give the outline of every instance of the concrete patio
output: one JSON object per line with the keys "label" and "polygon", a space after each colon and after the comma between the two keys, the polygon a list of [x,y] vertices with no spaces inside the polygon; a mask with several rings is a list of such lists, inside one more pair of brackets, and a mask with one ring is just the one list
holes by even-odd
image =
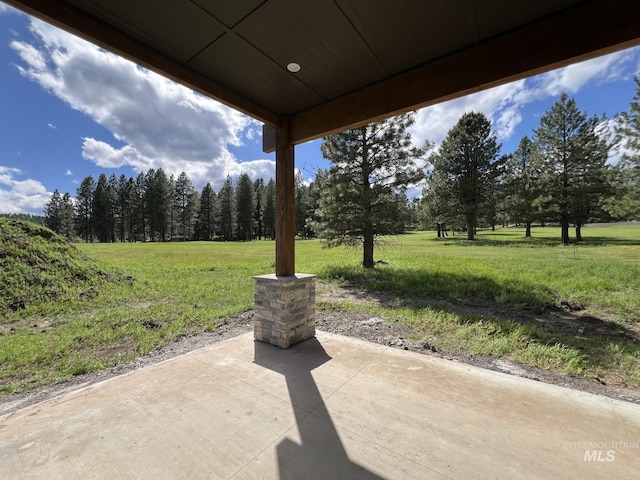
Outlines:
{"label": "concrete patio", "polygon": [[382,479],[635,479],[640,473],[640,405],[627,403],[318,331],[316,337],[286,350],[255,341],[249,333],[0,417],[0,479],[298,479]]}

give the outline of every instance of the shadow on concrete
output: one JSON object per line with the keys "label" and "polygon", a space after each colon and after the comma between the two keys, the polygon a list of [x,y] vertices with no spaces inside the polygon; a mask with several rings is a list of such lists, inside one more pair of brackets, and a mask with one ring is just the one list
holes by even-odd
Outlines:
{"label": "shadow on concrete", "polygon": [[311,372],[331,359],[317,339],[313,338],[285,350],[259,341],[254,342],[255,346],[254,363],[284,375],[302,444],[297,443],[285,437],[276,447],[279,473],[279,478],[283,480],[322,479],[360,479],[373,480],[382,478],[350,460],[327,410],[320,392]]}

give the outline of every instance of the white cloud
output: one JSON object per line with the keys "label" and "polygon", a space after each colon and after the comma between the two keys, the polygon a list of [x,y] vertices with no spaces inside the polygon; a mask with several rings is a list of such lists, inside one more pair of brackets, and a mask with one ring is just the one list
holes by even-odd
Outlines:
{"label": "white cloud", "polygon": [[46,203],[50,200],[51,194],[39,181],[31,179],[21,180],[15,178],[23,174],[19,169],[2,166],[0,166],[0,213],[25,213],[41,214]]}
{"label": "white cloud", "polygon": [[608,142],[612,147],[609,152],[609,157],[607,161],[608,165],[616,165],[619,163],[623,156],[633,156],[636,152],[628,147],[626,144],[616,143],[615,140],[615,135],[616,119],[606,119],[597,126],[597,131],[601,138]]}
{"label": "white cloud", "polygon": [[35,19],[29,25],[34,38],[30,43],[14,40],[11,45],[24,64],[18,66],[21,73],[64,101],[74,109],[84,113],[114,134],[114,139],[84,137],[82,143],[82,154],[84,158],[104,168],[116,168],[128,165],[140,172],[153,168],[163,168],[168,175],[185,171],[196,185],[204,185],[208,180],[219,187],[228,173],[234,176],[234,172],[246,172],[250,175],[268,171],[272,177],[275,171],[274,161],[256,159],[241,164],[229,150],[228,146],[241,146],[243,138],[254,139],[259,124],[249,117],[58,29]]}
{"label": "white cloud", "polygon": [[144,161],[138,154],[135,149],[128,145],[121,148],[117,149],[107,143],[90,138],[83,138],[82,153],[83,158],[91,161],[97,165],[106,168],[117,168],[126,164],[135,165],[139,168]]}
{"label": "white cloud", "polygon": [[419,110],[416,116],[416,124],[411,128],[415,144],[420,144],[427,140],[440,144],[450,130],[464,113],[471,112],[481,112],[491,119],[499,139],[510,136],[521,119],[520,110],[521,106],[514,102],[514,98],[524,87],[524,80],[521,80],[439,104]]}
{"label": "white cloud", "polygon": [[52,129],[56,130],[57,128],[58,127],[51,123],[48,123],[47,126]]}
{"label": "white cloud", "polygon": [[261,140],[262,138],[262,130],[261,128],[251,127],[246,130],[245,135],[246,138],[251,141],[257,140]]}
{"label": "white cloud", "polygon": [[66,176],[72,176],[73,174],[73,172],[69,169],[67,169],[65,173]]}
{"label": "white cloud", "polygon": [[17,12],[17,10],[4,3],[0,2],[0,14],[9,13],[13,13]]}
{"label": "white cloud", "polygon": [[551,98],[556,99],[564,92],[575,94],[589,84],[597,85],[632,76],[638,70],[630,71],[629,66],[636,57],[640,62],[640,48],[621,51],[610,55],[596,58],[543,74],[500,86],[470,95],[419,110],[416,116],[416,123],[412,129],[414,143],[421,144],[427,139],[439,145],[450,130],[464,113],[472,112],[481,112],[490,119],[499,142],[510,139],[519,124],[523,121],[522,108],[528,103]]}
{"label": "white cloud", "polygon": [[39,70],[43,70],[47,68],[45,58],[41,52],[37,50],[34,46],[24,43],[16,41],[12,41],[10,45],[18,54],[21,59],[26,63],[32,66],[32,68]]}

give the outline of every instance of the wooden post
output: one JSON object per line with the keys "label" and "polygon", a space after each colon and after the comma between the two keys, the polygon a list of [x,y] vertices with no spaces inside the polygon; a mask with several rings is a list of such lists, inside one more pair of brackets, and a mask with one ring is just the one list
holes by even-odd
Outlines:
{"label": "wooden post", "polygon": [[276,132],[276,249],[276,276],[291,276],[295,274],[295,192],[294,169],[294,146],[290,140],[290,129],[288,116],[283,118]]}
{"label": "wooden post", "polygon": [[295,187],[294,164],[294,146],[291,140],[289,117],[283,116],[277,129],[266,125],[263,130],[263,147],[265,151],[276,151],[276,270],[275,274],[254,276],[254,291],[255,313],[253,321],[254,325],[254,339],[284,348],[306,340],[315,336],[315,275],[295,274]]}

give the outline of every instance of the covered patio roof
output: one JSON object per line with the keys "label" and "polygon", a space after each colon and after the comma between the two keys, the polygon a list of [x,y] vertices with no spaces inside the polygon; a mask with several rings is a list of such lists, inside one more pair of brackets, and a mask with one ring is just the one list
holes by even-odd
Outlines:
{"label": "covered patio roof", "polygon": [[[640,43],[640,4],[633,0],[537,0],[533,3],[508,0],[257,0],[228,1],[202,0],[139,1],[119,0],[6,0],[6,2],[243,112],[273,127],[279,127],[283,116],[289,117],[292,143],[297,144],[331,133],[519,79]],[[290,72],[286,66],[293,61],[301,67],[297,73]]]}

